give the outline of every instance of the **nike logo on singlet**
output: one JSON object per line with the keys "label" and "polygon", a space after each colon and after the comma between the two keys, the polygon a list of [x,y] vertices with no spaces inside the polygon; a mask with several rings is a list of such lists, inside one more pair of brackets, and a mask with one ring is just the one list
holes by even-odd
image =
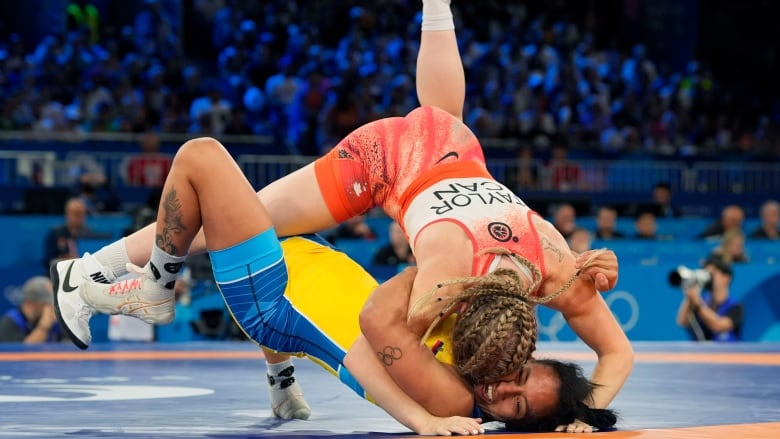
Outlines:
{"label": "nike logo on singlet", "polygon": [[459,159],[459,154],[455,151],[450,151],[439,159],[436,163],[437,164],[445,160],[450,157],[455,157],[455,159]]}

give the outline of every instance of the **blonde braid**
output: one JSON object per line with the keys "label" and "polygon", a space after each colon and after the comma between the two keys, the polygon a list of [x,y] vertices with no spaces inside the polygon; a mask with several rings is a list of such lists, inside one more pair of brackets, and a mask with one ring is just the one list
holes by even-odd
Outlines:
{"label": "blonde braid", "polygon": [[521,277],[515,270],[499,269],[482,277],[467,277],[455,279],[442,283],[426,294],[412,307],[413,311],[430,300],[438,289],[447,285],[468,284],[467,288],[460,294],[454,297],[442,297],[437,300],[449,300],[442,311],[432,323],[421,340],[425,341],[442,318],[461,302],[469,300],[470,304],[457,320],[453,335],[453,341],[456,367],[461,375],[473,382],[484,382],[502,377],[517,370],[532,356],[537,338],[537,323],[532,304],[549,302],[568,290],[583,270],[591,265],[604,250],[595,251],[577,272],[554,293],[538,299],[531,294],[539,288],[543,280],[541,273],[533,263],[502,248],[492,248],[484,251],[508,256],[528,269],[532,275],[531,283],[526,287]]}
{"label": "blonde braid", "polygon": [[526,362],[535,349],[537,333],[537,324],[535,316],[529,304],[515,297],[504,296],[500,297],[478,296],[473,300],[472,304],[458,320],[454,329],[453,338],[456,368],[463,377],[474,383],[492,381],[508,374],[517,369]]}
{"label": "blonde braid", "polygon": [[[434,288],[420,297],[410,309],[410,314],[414,315],[418,310],[430,301],[438,289],[451,285],[462,284],[469,285],[462,293],[454,297],[439,297],[438,301],[448,301],[442,310],[429,327],[423,336],[422,341],[426,340],[443,316],[447,314],[460,303],[473,297],[493,293],[497,295],[506,295],[522,297],[533,302],[542,302],[531,295],[539,286],[543,279],[540,271],[535,265],[526,259],[499,247],[484,249],[478,254],[491,253],[509,256],[529,269],[533,278],[530,285],[526,288],[523,287],[523,282],[519,275],[511,270],[497,270],[484,276],[472,277],[464,277],[453,279],[440,283]],[[473,285],[479,285],[483,288],[499,277],[499,272],[507,273],[512,272],[511,279],[502,284],[495,287],[490,291],[477,289],[472,291]]]}

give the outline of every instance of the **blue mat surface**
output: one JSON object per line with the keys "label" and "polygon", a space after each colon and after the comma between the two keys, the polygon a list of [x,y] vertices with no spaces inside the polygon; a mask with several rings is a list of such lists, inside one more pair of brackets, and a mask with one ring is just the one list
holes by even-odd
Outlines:
{"label": "blue mat surface", "polygon": [[[411,433],[378,408],[360,398],[325,371],[307,360],[296,359],[297,375],[314,413],[309,421],[280,421],[272,416],[266,391],[265,367],[257,349],[252,343],[228,342],[164,344],[100,344],[82,352],[67,344],[47,346],[0,345],[0,437],[87,437],[233,438],[336,437],[369,438],[406,436]],[[620,431],[780,421],[780,344],[744,344],[636,343],[637,363],[629,381],[613,405],[621,413]],[[595,364],[586,346],[576,343],[540,343],[537,353],[580,362],[588,372]],[[498,424],[487,424],[499,433]]]}

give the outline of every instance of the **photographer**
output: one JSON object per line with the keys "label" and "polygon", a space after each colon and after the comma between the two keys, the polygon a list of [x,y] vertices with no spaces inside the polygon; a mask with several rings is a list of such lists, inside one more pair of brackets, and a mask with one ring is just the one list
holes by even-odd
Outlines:
{"label": "photographer", "polygon": [[680,306],[677,317],[677,323],[682,327],[687,328],[695,340],[730,341],[738,341],[741,337],[741,328],[743,320],[743,305],[731,298],[729,289],[733,276],[732,266],[718,259],[710,259],[705,262],[703,270],[692,270],[682,267],[670,275],[670,283],[678,285],[683,289],[685,296]]}

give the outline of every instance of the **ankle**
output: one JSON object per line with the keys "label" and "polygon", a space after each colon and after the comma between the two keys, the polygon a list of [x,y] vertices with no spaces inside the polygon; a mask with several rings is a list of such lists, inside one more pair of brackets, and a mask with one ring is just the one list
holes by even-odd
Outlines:
{"label": "ankle", "polygon": [[108,273],[111,281],[127,274],[126,264],[131,262],[127,253],[125,238],[121,239],[105,246],[98,250],[92,255]]}
{"label": "ankle", "polygon": [[284,389],[292,385],[295,381],[294,373],[295,369],[291,359],[286,360],[278,363],[266,363],[267,369],[267,376],[269,385],[273,388]]}
{"label": "ankle", "polygon": [[186,259],[186,256],[177,256],[166,253],[155,244],[153,246],[149,264],[156,283],[166,289],[173,290],[175,282],[181,270]]}
{"label": "ankle", "polygon": [[431,31],[454,30],[454,23],[449,0],[423,0],[422,15],[422,23],[421,27],[422,31]]}

